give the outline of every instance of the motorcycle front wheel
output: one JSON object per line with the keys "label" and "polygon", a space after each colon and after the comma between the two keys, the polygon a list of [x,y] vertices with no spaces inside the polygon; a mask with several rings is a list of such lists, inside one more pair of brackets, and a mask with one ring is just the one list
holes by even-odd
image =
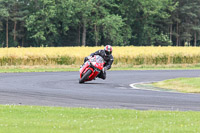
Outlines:
{"label": "motorcycle front wheel", "polygon": [[92,72],[89,68],[88,71],[83,75],[81,79],[79,79],[79,83],[84,83],[85,80],[87,80]]}

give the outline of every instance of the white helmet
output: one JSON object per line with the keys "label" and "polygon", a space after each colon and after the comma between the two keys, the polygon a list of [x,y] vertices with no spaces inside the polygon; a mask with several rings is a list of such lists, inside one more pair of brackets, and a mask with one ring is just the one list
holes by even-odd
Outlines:
{"label": "white helmet", "polygon": [[108,45],[107,44],[104,48],[104,50],[106,54],[107,55],[113,54],[112,53],[112,49],[113,51],[112,46]]}

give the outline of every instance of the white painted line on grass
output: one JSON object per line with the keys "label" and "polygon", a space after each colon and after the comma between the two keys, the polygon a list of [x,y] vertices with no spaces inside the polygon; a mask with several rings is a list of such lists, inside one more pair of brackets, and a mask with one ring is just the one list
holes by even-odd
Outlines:
{"label": "white painted line on grass", "polygon": [[136,85],[141,84],[151,83],[156,82],[160,82],[158,81],[151,81],[147,82],[139,82],[128,85],[133,89],[142,90],[146,90],[157,91],[161,91],[159,90],[149,89],[145,89],[137,87],[136,86]]}
{"label": "white painted line on grass", "polygon": [[[141,90],[154,91],[162,92],[175,93],[179,93],[184,94],[181,92],[176,92],[172,90],[173,91],[168,91],[162,90],[164,91],[160,90],[152,89],[147,89],[136,87],[137,84],[144,84],[156,82],[161,82],[159,81],[151,81],[147,82],[139,82],[128,85],[133,89]],[[191,92],[190,94],[192,94]]]}

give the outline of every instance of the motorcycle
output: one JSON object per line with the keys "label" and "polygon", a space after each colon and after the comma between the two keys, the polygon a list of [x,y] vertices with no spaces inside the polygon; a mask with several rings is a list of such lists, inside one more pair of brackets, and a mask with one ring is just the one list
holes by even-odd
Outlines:
{"label": "motorcycle", "polygon": [[99,75],[103,68],[105,63],[104,59],[101,56],[97,55],[93,56],[95,57],[90,57],[88,61],[86,61],[80,69],[80,76],[79,83],[83,83],[87,81],[90,81],[94,79]]}

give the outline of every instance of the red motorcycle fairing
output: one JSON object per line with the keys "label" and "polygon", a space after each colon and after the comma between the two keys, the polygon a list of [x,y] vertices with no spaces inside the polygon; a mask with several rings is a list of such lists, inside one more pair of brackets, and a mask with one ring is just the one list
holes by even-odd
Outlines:
{"label": "red motorcycle fairing", "polygon": [[92,80],[100,73],[98,71],[94,71],[94,69],[90,67],[89,63],[90,65],[90,63],[88,60],[84,65],[82,69],[80,71],[80,78],[82,78],[83,74],[85,74],[88,70],[89,68],[92,72],[89,77],[88,80],[85,81],[89,81]]}
{"label": "red motorcycle fairing", "polygon": [[90,75],[88,80],[85,81],[88,81],[92,80],[100,73],[98,71],[92,71],[92,74]]}
{"label": "red motorcycle fairing", "polygon": [[80,70],[80,80],[84,74],[90,69],[91,70],[91,74],[89,75],[88,79],[84,80],[87,81],[89,81],[94,79],[101,71],[103,69],[104,61],[101,60],[103,60],[102,57],[101,57],[97,55],[98,56],[95,56],[91,58],[86,62],[84,64]]}

